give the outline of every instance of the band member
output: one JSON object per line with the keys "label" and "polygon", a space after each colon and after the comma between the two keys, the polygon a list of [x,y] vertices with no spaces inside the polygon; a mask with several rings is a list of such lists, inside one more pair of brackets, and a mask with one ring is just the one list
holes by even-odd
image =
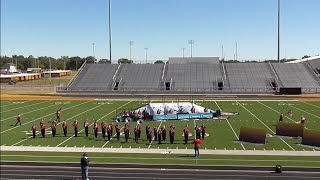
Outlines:
{"label": "band member", "polygon": [[145,128],[146,132],[146,136],[148,136],[150,126],[148,124]]}
{"label": "band member", "polygon": [[98,135],[99,126],[97,120],[96,120],[93,126],[95,138],[97,139]]}
{"label": "band member", "polygon": [[283,122],[283,113],[281,113],[279,118],[279,122]]}
{"label": "band member", "polygon": [[159,144],[161,144],[162,134],[163,128],[159,128],[161,129],[158,129],[158,138]]}
{"label": "band member", "polygon": [[102,122],[101,124],[102,136],[104,140],[106,135],[106,130],[107,126],[106,122]]}
{"label": "band member", "polygon": [[32,130],[33,138],[37,137],[36,136],[36,133],[37,129],[35,125],[33,125],[31,129]]}
{"label": "band member", "polygon": [[119,142],[120,138],[121,128],[120,126],[122,126],[120,124],[116,124],[115,128],[116,128],[117,139]]}
{"label": "band member", "polygon": [[195,128],[196,134],[196,139],[200,139],[201,130],[200,127],[199,128],[197,124]]}
{"label": "band member", "polygon": [[166,139],[166,134],[167,130],[165,126],[165,124],[162,129],[162,138],[164,142]]}
{"label": "band member", "polygon": [[46,126],[46,124],[44,120],[43,119],[40,123],[41,133],[42,137],[45,138]]}
{"label": "band member", "polygon": [[195,113],[196,110],[194,106],[191,108],[191,113]]}
{"label": "band member", "polygon": [[19,125],[18,124],[19,122],[20,126],[22,125],[21,122],[22,118],[21,114],[17,114],[16,120],[18,121],[16,122],[15,126]]}
{"label": "band member", "polygon": [[288,116],[291,117],[293,116],[293,114],[292,110],[289,110],[288,112]]}
{"label": "band member", "polygon": [[185,144],[187,144],[189,136],[190,128],[189,130],[188,124],[187,124],[184,129],[183,131],[184,133],[184,138]]}
{"label": "band member", "polygon": [[61,111],[61,107],[60,109],[56,111],[56,121],[60,122]]}
{"label": "band member", "polygon": [[84,123],[85,134],[87,138],[88,137],[89,127],[90,125],[87,119]]}
{"label": "band member", "polygon": [[66,137],[67,136],[67,132],[68,124],[66,121],[63,121],[62,127],[63,127],[64,136]]}
{"label": "band member", "polygon": [[57,122],[53,121],[51,125],[52,137],[55,137],[56,135]]}
{"label": "band member", "polygon": [[79,123],[78,125],[78,120],[75,120],[72,125],[73,125],[74,129],[74,137],[77,137],[78,133],[78,127]]}
{"label": "band member", "polygon": [[129,137],[130,127],[128,123],[126,123],[125,126],[124,130],[125,138],[125,142],[128,142]]}
{"label": "band member", "polygon": [[141,136],[141,123],[138,123],[137,126],[138,138],[142,137]]}
{"label": "band member", "polygon": [[134,129],[135,138],[135,142],[138,143],[138,138],[139,140],[138,134],[138,130],[137,125]]}
{"label": "band member", "polygon": [[152,141],[152,130],[150,126],[148,126],[147,133],[147,138],[149,141],[150,144]]}
{"label": "band member", "polygon": [[113,121],[110,125],[111,132],[110,130],[111,133],[111,137],[113,134],[113,130],[114,128]]}
{"label": "band member", "polygon": [[107,132],[108,140],[109,142],[112,136],[112,132],[111,134],[112,128],[111,124],[110,123],[107,127]]}
{"label": "band member", "polygon": [[203,123],[200,128],[202,137],[202,140],[204,140],[205,136],[206,127]]}
{"label": "band member", "polygon": [[204,113],[208,113],[208,108],[204,108]]}
{"label": "band member", "polygon": [[158,140],[158,136],[156,135],[158,135],[157,130],[157,128],[155,127],[153,128],[154,136],[154,140],[157,141]]}
{"label": "band member", "polygon": [[170,143],[173,144],[174,143],[175,129],[175,125],[174,124],[170,126],[170,131],[169,129],[170,137]]}

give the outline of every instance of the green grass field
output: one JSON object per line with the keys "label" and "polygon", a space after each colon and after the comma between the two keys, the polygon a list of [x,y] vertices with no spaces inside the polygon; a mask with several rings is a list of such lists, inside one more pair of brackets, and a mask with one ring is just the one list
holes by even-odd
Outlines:
{"label": "green grass field", "polygon": [[[301,139],[293,139],[273,137],[268,137],[265,145],[240,144],[235,142],[239,137],[240,127],[244,126],[262,128],[266,129],[268,134],[275,134],[275,125],[278,120],[280,111],[285,113],[292,109],[294,116],[291,118],[285,116],[284,120],[287,122],[294,122],[299,120],[304,115],[308,120],[305,127],[311,129],[320,130],[320,102],[280,101],[194,101],[198,104],[214,110],[220,109],[225,112],[238,112],[240,115],[233,116],[226,120],[190,120],[188,121],[144,122],[142,126],[149,125],[155,127],[164,126],[168,127],[173,123],[176,125],[177,131],[174,144],[170,144],[168,140],[159,145],[156,141],[151,144],[147,143],[145,132],[143,127],[141,139],[137,145],[132,138],[126,144],[123,136],[119,142],[115,139],[108,141],[104,140],[99,133],[98,141],[94,138],[92,127],[90,129],[90,133],[89,138],[84,137],[84,133],[82,125],[85,119],[89,119],[92,124],[94,120],[111,122],[115,122],[114,117],[125,109],[136,109],[145,105],[147,101],[138,100],[128,101],[123,101],[102,100],[98,101],[1,101],[1,145],[11,146],[80,147],[123,148],[138,148],[185,149],[194,148],[190,141],[188,145],[183,144],[183,138],[182,133],[184,125],[188,124],[194,136],[193,128],[195,124],[200,125],[203,123],[207,126],[207,133],[210,135],[202,142],[201,149],[234,150],[278,150],[301,151],[319,151],[319,149],[300,146]],[[34,123],[39,129],[39,123],[42,118],[48,122],[55,119],[55,112],[62,107],[62,112],[61,119],[69,122],[69,131],[68,137],[63,137],[62,126],[60,123],[57,130],[57,137],[51,138],[51,131],[47,123],[47,136],[43,139],[38,135],[36,139],[30,138],[31,132],[31,127]],[[76,118],[80,123],[79,129],[80,133],[78,138],[73,137],[73,130],[70,126]],[[23,115],[23,126],[15,126],[17,112]],[[10,159],[12,158],[1,156],[1,159]],[[191,141],[193,141],[193,137],[190,137]]]}

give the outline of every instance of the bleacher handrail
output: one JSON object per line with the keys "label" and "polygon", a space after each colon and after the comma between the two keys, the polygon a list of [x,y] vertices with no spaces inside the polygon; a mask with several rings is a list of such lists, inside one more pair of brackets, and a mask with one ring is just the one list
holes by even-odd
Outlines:
{"label": "bleacher handrail", "polygon": [[118,67],[117,68],[117,69],[114,74],[113,77],[113,79],[114,81],[119,70],[122,63],[120,63]]}
{"label": "bleacher handrail", "polygon": [[66,87],[67,87],[67,91],[71,85],[74,81],[79,75],[83,69],[87,62],[87,60],[84,61],[84,62],[78,70],[75,76],[73,76],[73,77],[69,82]]}
{"label": "bleacher handrail", "polygon": [[163,81],[166,68],[166,64],[164,64],[164,66],[161,79]]}
{"label": "bleacher handrail", "polygon": [[270,68],[274,74],[276,79],[275,79],[277,84],[279,85],[277,86],[283,86],[283,84],[281,80],[274,67],[272,63],[269,61],[268,63]]}

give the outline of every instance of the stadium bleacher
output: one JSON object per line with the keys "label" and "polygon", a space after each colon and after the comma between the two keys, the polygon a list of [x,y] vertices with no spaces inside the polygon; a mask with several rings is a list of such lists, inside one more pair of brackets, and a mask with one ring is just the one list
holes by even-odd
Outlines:
{"label": "stadium bleacher", "polygon": [[161,92],[165,91],[169,93],[180,92],[197,92],[216,93],[214,92],[225,93],[235,92],[244,93],[273,93],[280,88],[289,88],[293,87],[302,89],[302,92],[320,92],[320,83],[317,72],[312,69],[318,65],[316,64],[294,63],[289,64],[285,63],[224,63],[183,63],[173,64],[169,63],[165,64],[86,64],[81,70],[71,84],[63,91],[81,91],[85,92],[94,91],[102,91],[109,92],[113,91],[124,92]]}

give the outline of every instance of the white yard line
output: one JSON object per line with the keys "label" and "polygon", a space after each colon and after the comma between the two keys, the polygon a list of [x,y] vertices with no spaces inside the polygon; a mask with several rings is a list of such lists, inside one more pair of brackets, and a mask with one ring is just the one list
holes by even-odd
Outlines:
{"label": "white yard line", "polygon": [[[53,114],[49,114],[44,116],[43,116],[39,118],[35,119],[31,121],[29,121],[23,124],[23,125],[31,123],[35,121],[46,117],[51,115]],[[84,102],[73,106],[63,109],[62,111],[69,109],[72,109],[73,108],[89,102],[91,101],[86,101]],[[1,134],[7,132],[16,128],[20,127],[21,126],[17,126],[10,128],[4,131],[1,131],[0,135]]]}
{"label": "white yard line", "polygon": [[[7,104],[6,104],[0,107],[1,108],[13,105],[18,105],[14,103],[9,103]],[[31,101],[22,101],[24,105],[25,102],[32,102],[34,100],[29,100]]]}
{"label": "white yard line", "polygon": [[[101,118],[96,121],[98,121],[104,118],[112,113],[117,110],[128,104],[132,102],[133,101],[131,101],[127,102],[127,103],[122,105],[116,109],[115,109],[102,117]],[[68,138],[62,142],[55,146],[57,147],[61,146],[63,144],[73,138],[73,136],[72,136]],[[78,132],[79,133],[80,133],[86,129],[83,129]],[[91,126],[95,123],[91,123],[90,126]]]}
{"label": "white yard line", "polygon": [[[145,148],[87,148],[77,147],[79,148],[71,147],[38,147],[30,146],[32,147],[26,146],[0,146],[1,151],[9,151],[32,152],[81,152],[81,153],[85,152],[90,153],[90,152],[115,153],[139,153],[146,154],[144,153],[153,154],[161,154],[166,151],[171,151],[175,154],[194,154],[194,149],[159,149],[149,148],[151,149]],[[201,153],[204,154],[228,155],[270,155],[279,156],[277,155],[284,156],[315,156],[320,157],[320,151],[294,151],[286,150],[288,151],[278,150],[265,150],[267,151],[259,150],[210,150],[202,150]],[[0,156],[4,156],[2,153]],[[19,155],[24,156],[20,153]]]}
{"label": "white yard line", "polygon": [[[155,138],[154,136],[149,146],[148,147],[149,150]],[[157,132],[162,124],[162,121],[161,121],[157,129]]]}
{"label": "white yard line", "polygon": [[[64,121],[67,121],[71,119],[87,112],[93,109],[95,109],[99,107],[104,105],[105,104],[100,104],[102,105],[96,106],[94,107],[85,111],[84,111],[81,113],[67,119]],[[18,142],[12,145],[13,146],[14,146],[21,143],[22,142],[23,142],[31,138],[33,138],[33,136],[29,136],[29,137]],[[46,130],[46,131],[50,129],[52,127],[48,127]],[[62,123],[61,121],[60,123],[56,124],[58,125]],[[37,136],[40,132],[40,131],[37,133]],[[88,100],[87,102],[89,102]]]}
{"label": "white yard line", "polygon": [[291,107],[306,113],[311,115],[320,119],[320,117],[311,113],[308,112],[302,109],[289,105]]}
{"label": "white yard line", "polygon": [[[259,118],[244,106],[240,103],[238,101],[236,102],[246,110],[259,121],[267,128],[273,133],[275,134],[275,132],[268,126]],[[281,138],[279,139],[282,141],[289,147],[294,151],[296,150],[284,140]]]}
{"label": "white yard line", "polygon": [[[279,113],[280,115],[280,112],[274,109],[263,103],[258,101],[258,103],[259,103],[268,108],[274,111],[275,112]],[[287,118],[291,120],[293,122],[295,122],[292,118],[288,116]],[[309,128],[304,127],[307,129]]]}
{"label": "white yard line", "polygon": [[37,103],[25,106],[12,109],[4,111],[1,111],[1,113],[3,113],[15,110],[28,107],[40,104],[45,103],[50,101],[43,101],[38,103]]}
{"label": "white yard line", "polygon": [[[227,118],[226,120],[227,122],[234,134],[237,139],[239,140],[239,138],[231,124]],[[217,101],[214,101],[221,112],[222,112],[222,110],[218,104]],[[239,144],[242,146],[243,150],[246,150],[243,144],[241,143]]]}
{"label": "white yard line", "polygon": [[[34,110],[26,112],[27,113],[20,113],[22,116],[26,114],[30,114],[29,113],[44,109],[45,109],[55,106],[59,106],[56,104],[52,104],[54,105],[44,107],[39,109]],[[9,117],[1,120],[1,122],[4,121],[12,119],[10,118],[14,118],[17,116],[11,116],[13,117]]]}
{"label": "white yard line", "polygon": [[316,107],[320,109],[320,106],[319,106],[309,103],[301,101],[300,102],[306,104],[307,104],[311,106]]}

